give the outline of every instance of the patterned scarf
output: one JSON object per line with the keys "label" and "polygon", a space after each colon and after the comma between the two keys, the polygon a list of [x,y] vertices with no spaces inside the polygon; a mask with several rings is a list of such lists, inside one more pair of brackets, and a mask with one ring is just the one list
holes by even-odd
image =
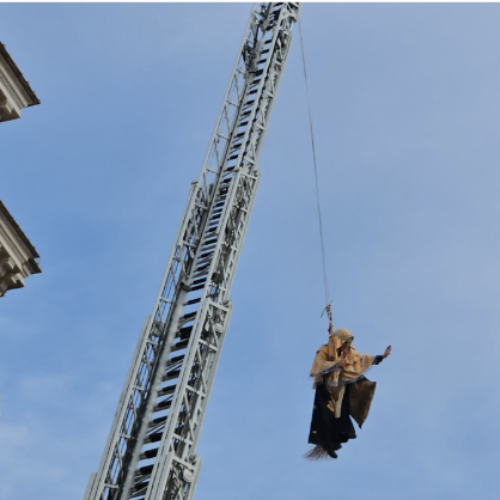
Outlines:
{"label": "patterned scarf", "polygon": [[[325,381],[328,385],[335,386],[343,385],[354,382],[360,378],[371,366],[375,356],[367,354],[358,353],[352,344],[354,337],[347,329],[340,328],[329,335],[329,343],[322,346],[317,351],[310,374],[314,377],[314,386],[322,382],[324,376],[328,378]],[[345,359],[346,363],[344,367],[340,368],[336,366],[339,359]]]}

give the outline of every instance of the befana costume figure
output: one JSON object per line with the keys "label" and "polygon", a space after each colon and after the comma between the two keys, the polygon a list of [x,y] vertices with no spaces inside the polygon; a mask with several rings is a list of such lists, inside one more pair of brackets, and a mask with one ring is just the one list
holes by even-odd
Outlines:
{"label": "befana costume figure", "polygon": [[329,332],[329,342],[320,347],[316,353],[310,375],[314,378],[315,397],[309,438],[309,443],[316,445],[305,457],[314,459],[325,458],[337,458],[337,451],[350,439],[357,438],[351,416],[361,428],[368,415],[377,383],[368,380],[364,375],[371,366],[378,364],[390,354],[391,346],[387,347],[383,355],[374,355],[358,353],[352,343],[354,338],[349,330],[342,328],[334,330],[330,323]]}

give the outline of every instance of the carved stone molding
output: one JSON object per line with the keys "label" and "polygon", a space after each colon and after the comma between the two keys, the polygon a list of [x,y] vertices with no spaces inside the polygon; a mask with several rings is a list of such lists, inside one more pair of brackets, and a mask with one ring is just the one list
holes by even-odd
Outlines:
{"label": "carved stone molding", "polygon": [[2,297],[8,290],[23,287],[25,278],[33,274],[40,273],[41,270],[36,260],[39,256],[36,250],[7,209],[4,204],[0,201],[0,297]]}
{"label": "carved stone molding", "polygon": [[21,109],[41,103],[14,62],[2,43],[0,43],[0,122],[12,120],[20,117]]}

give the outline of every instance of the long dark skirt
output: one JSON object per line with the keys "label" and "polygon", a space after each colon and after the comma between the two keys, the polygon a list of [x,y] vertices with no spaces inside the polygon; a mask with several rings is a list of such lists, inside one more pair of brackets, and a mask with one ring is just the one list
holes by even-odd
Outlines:
{"label": "long dark skirt", "polygon": [[335,450],[350,439],[356,438],[356,435],[353,423],[350,417],[349,400],[349,384],[346,386],[341,408],[341,413],[340,418],[335,418],[334,413],[327,406],[332,399],[326,388],[325,384],[320,384],[316,387],[316,391],[309,437],[309,443],[319,445],[326,450]]}

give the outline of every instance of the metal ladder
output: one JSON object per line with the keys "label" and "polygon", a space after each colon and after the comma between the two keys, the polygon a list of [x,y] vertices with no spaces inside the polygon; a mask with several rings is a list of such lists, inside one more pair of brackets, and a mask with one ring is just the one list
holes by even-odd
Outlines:
{"label": "metal ladder", "polygon": [[232,309],[229,293],[256,192],[259,178],[257,162],[291,40],[291,29],[298,16],[300,4],[294,3],[261,4],[253,10],[200,176],[193,184],[152,315],[146,319],[119,403],[98,472],[91,475],[84,500],[188,500],[192,498],[200,465],[195,449]]}

